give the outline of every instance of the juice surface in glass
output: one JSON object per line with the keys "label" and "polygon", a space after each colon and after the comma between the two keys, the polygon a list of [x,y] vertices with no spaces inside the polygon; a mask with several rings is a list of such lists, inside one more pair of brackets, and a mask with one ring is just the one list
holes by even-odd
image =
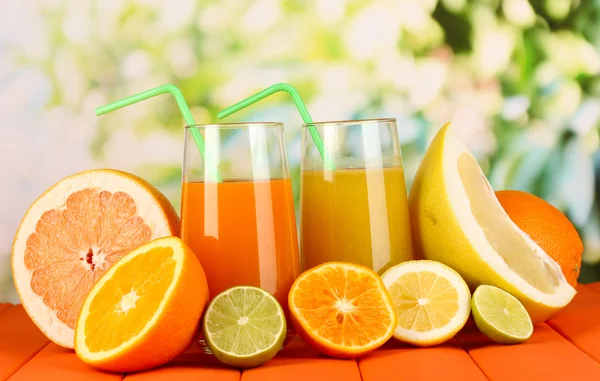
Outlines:
{"label": "juice surface in glass", "polygon": [[306,270],[328,261],[345,261],[364,265],[381,274],[390,267],[400,262],[413,259],[412,244],[406,187],[399,144],[396,135],[396,125],[393,119],[313,123],[323,137],[325,148],[333,157],[334,168],[326,168],[306,131],[306,124],[303,133],[303,153],[301,177],[301,246],[302,269]]}
{"label": "juice surface in glass", "polygon": [[287,298],[289,289],[299,273],[299,265],[293,201],[290,179],[273,179],[253,181],[225,181],[220,183],[186,182],[182,183],[182,239],[195,252],[201,263],[206,274],[211,299],[222,291],[237,285],[246,285],[260,287],[275,296],[282,306],[287,316]]}

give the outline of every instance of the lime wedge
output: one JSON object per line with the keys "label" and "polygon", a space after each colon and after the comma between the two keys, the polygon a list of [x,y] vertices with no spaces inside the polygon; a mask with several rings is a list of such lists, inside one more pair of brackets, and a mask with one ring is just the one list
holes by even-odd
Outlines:
{"label": "lime wedge", "polygon": [[272,359],[281,348],[286,335],[286,322],[283,310],[275,298],[267,292],[259,288],[246,286],[241,286],[228,289],[215,297],[208,307],[203,322],[203,332],[207,345],[216,358],[228,365],[239,368],[252,368],[263,364]]}
{"label": "lime wedge", "polygon": [[487,285],[480,285],[475,291],[472,298],[472,312],[475,323],[479,330],[495,342],[503,344],[517,344],[525,341],[530,337],[533,332],[533,326],[529,315],[524,307],[515,297],[499,288]]}

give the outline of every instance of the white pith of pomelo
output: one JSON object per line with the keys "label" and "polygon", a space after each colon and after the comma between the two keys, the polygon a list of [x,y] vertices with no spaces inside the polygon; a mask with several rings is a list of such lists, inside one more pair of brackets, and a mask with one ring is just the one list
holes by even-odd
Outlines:
{"label": "white pith of pomelo", "polygon": [[[47,233],[49,224],[45,224],[43,233],[36,231],[40,219],[48,210],[55,217],[58,210],[64,217],[67,201],[72,194],[83,195],[83,190],[91,189],[88,194],[102,193],[103,199],[134,201],[136,211],[124,221],[131,221],[130,225],[144,230],[143,237],[148,237],[140,245],[157,238],[166,236],[179,235],[179,218],[167,198],[151,185],[137,176],[121,171],[106,169],[99,169],[81,172],[63,179],[50,188],[31,205],[22,220],[15,237],[12,253],[12,266],[14,283],[24,308],[35,323],[50,340],[63,347],[74,348],[74,329],[60,319],[58,311],[48,306],[42,296],[32,290],[32,279],[36,270],[36,279],[52,279],[52,272],[56,273],[55,269],[77,269],[70,274],[85,275],[86,287],[72,287],[71,300],[82,300],[79,290],[86,289],[89,282],[95,283],[111,264],[127,253],[121,251],[130,249],[127,245],[113,251],[107,250],[96,255],[93,249],[90,261],[94,264],[86,264],[88,251],[84,249],[67,251],[63,250],[35,250],[36,253],[51,253],[47,255],[28,256],[35,258],[40,266],[27,265],[25,257],[30,237],[35,232],[39,239],[32,239],[31,246],[37,241],[44,241],[44,248],[66,247],[57,242],[80,242],[84,239],[61,240],[71,233],[83,231],[93,237],[96,231],[109,232],[111,228],[100,229],[98,225],[94,225],[97,229],[92,230],[57,228],[55,235]],[[64,274],[52,282],[52,287],[44,288],[36,281],[37,286],[44,295],[60,291],[60,286],[65,290],[78,280]],[[69,261],[67,266],[58,265],[58,260]],[[121,241],[116,241],[114,245],[103,249],[115,249]],[[39,278],[43,268],[49,276]],[[85,271],[78,267],[75,261],[81,261]],[[97,238],[103,242],[114,235]],[[68,211],[72,214],[79,210],[72,208]],[[77,217],[68,220],[81,221]],[[127,233],[116,235],[125,237]],[[57,266],[50,269],[51,263]],[[81,205],[74,202],[71,206]],[[70,302],[59,302],[66,305]]]}

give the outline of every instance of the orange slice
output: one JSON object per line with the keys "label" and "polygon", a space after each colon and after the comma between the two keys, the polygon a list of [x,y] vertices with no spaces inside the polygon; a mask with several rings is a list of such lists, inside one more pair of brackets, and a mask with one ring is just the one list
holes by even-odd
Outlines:
{"label": "orange slice", "polygon": [[93,366],[113,372],[130,372],[148,369],[166,363],[185,351],[195,338],[201,317],[208,300],[208,288],[204,272],[197,258],[179,238],[169,237],[155,240],[137,249],[120,260],[96,283],[85,300],[77,324],[75,335],[75,350],[80,359]]}
{"label": "orange slice", "polygon": [[322,353],[333,357],[350,358],[358,357],[374,350],[386,342],[393,334],[397,325],[397,319],[391,299],[382,281],[374,271],[361,265],[339,262],[328,262],[305,272],[298,277],[289,292],[289,305],[293,324],[300,337],[306,342]]}
{"label": "orange slice", "polygon": [[36,324],[50,340],[64,347],[73,348],[75,323],[84,299],[95,282],[119,259],[134,249],[156,238],[179,234],[179,220],[175,211],[165,196],[147,182],[136,176],[120,171],[102,169],[81,172],[61,180],[49,189],[33,203],[23,218],[15,237],[12,255],[12,263],[15,285],[25,310]]}

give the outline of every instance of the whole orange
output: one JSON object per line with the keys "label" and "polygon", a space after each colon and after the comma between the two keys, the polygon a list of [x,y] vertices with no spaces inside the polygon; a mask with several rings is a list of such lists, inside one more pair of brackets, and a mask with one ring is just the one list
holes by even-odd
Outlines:
{"label": "whole orange", "polygon": [[575,288],[581,267],[583,244],[578,232],[568,218],[556,208],[544,200],[527,192],[511,190],[496,191],[496,196],[506,212],[514,223],[522,230],[559,264],[567,280]]}

